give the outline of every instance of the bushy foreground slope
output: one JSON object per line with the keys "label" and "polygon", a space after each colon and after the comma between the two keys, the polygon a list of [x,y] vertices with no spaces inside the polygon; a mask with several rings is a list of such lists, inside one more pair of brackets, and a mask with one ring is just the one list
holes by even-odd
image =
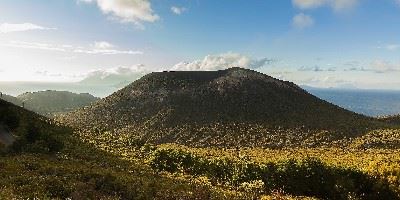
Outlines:
{"label": "bushy foreground slope", "polygon": [[[0,156],[0,197],[7,199],[18,198],[63,199],[67,198],[78,199],[259,199],[305,199],[302,195],[324,198],[347,199],[351,198],[372,199],[381,198],[398,199],[398,172],[395,164],[400,156],[394,151],[389,154],[380,154],[390,157],[377,157],[379,151],[365,152],[364,158],[362,152],[353,154],[342,150],[343,154],[322,149],[293,149],[287,153],[281,150],[243,149],[222,149],[216,148],[194,149],[176,145],[152,146],[127,137],[110,133],[88,134],[76,130],[76,136],[63,127],[51,123],[46,119],[5,102],[1,108],[9,107],[7,116],[17,111],[15,119],[23,120],[16,124],[11,120],[5,123],[13,130],[17,130],[26,120],[35,121],[47,130],[53,130],[52,135],[56,138],[63,138],[61,148],[56,151],[42,151],[47,148],[46,143],[24,143],[20,151],[10,151]],[[350,161],[373,167],[370,171],[349,165]],[[338,165],[327,159],[337,154],[343,163]],[[387,163],[390,159],[395,163]]]}
{"label": "bushy foreground slope", "polygon": [[[367,148],[359,144],[370,144],[366,137],[357,139],[346,148],[289,148],[281,149],[245,148],[235,148],[231,149],[214,147],[200,148],[194,148],[173,144],[166,144],[155,146],[141,143],[126,137],[109,133],[94,135],[80,132],[80,137],[98,148],[112,153],[127,160],[141,160],[155,170],[168,176],[179,177],[188,180],[192,179],[210,186],[227,188],[237,192],[235,196],[247,199],[255,199],[259,198],[280,199],[287,195],[297,196],[302,195],[325,199],[400,199],[400,157],[399,146],[389,146],[385,148],[378,146]],[[390,135],[390,130],[385,130],[387,135]],[[366,135],[374,135],[377,130]],[[384,139],[381,144],[390,140]],[[240,193],[244,193],[241,197]]]}
{"label": "bushy foreground slope", "polygon": [[158,175],[149,167],[139,160],[135,162],[124,160],[120,157],[95,148],[91,145],[81,142],[80,138],[75,138],[70,129],[56,124],[48,119],[4,101],[0,100],[0,125],[5,127],[15,135],[17,141],[9,147],[2,146],[0,154],[0,199],[65,199],[69,198],[76,199],[129,199],[237,199],[235,193],[228,192],[192,181]]}

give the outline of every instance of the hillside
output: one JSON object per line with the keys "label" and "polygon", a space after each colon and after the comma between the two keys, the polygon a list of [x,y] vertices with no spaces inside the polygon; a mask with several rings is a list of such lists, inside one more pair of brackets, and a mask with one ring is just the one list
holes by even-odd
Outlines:
{"label": "hillside", "polygon": [[[69,129],[58,125],[44,117],[0,99],[0,199],[183,199],[195,199],[200,196],[212,195],[214,199],[240,199],[234,197],[232,193],[223,194],[223,191],[200,184],[192,183],[188,181],[159,175],[142,162],[138,163],[122,160],[119,156],[111,154],[95,148],[91,145],[81,142],[79,138],[75,137]],[[4,134],[14,138],[15,142],[5,147]]]}
{"label": "hillside", "polygon": [[45,90],[47,91],[32,92],[28,92],[20,95],[16,97],[9,96],[4,94],[2,99],[20,106],[24,103],[25,108],[45,116],[51,117],[55,114],[67,112],[86,106],[95,101],[100,100],[98,98],[86,93],[77,94],[75,93],[64,91],[59,91]]}
{"label": "hillside", "polygon": [[11,103],[18,106],[22,106],[22,101],[20,100],[16,97],[9,95],[5,94],[1,94],[0,99],[2,99],[3,100]]}
{"label": "hillside", "polygon": [[139,140],[157,143],[175,142],[192,146],[265,146],[276,147],[304,145],[311,146],[327,144],[346,138],[358,136],[375,126],[373,119],[351,112],[319,99],[292,83],[279,80],[255,71],[239,68],[232,68],[228,70],[200,72],[156,72],[147,75],[108,97],[82,109],[70,113],[60,118],[63,122],[73,126],[96,134],[107,131],[119,134],[128,135]]}
{"label": "hillside", "polygon": [[0,149],[0,153],[4,150],[16,152],[25,151],[54,152],[59,150],[63,146],[62,141],[64,137],[71,130],[58,125],[53,121],[35,113],[24,109],[11,103],[1,100],[0,101],[0,143],[6,146],[10,146],[10,148],[4,149]]}

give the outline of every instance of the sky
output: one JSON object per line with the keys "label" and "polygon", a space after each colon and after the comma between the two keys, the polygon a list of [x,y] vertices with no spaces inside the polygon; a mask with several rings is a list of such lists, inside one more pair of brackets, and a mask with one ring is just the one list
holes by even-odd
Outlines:
{"label": "sky", "polygon": [[74,84],[74,89],[80,85],[84,88],[109,88],[97,94],[104,96],[149,72],[168,70],[219,70],[231,67],[241,67],[255,70],[283,80],[291,81],[297,84],[318,87],[377,89],[400,89],[400,0],[228,0],[40,0],[36,1],[22,0],[0,0],[0,90],[6,90],[4,84],[17,82],[26,84],[51,83],[62,85]]}

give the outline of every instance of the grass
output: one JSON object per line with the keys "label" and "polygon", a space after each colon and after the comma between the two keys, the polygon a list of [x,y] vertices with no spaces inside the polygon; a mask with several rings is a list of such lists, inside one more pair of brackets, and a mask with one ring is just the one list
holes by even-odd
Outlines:
{"label": "grass", "polygon": [[[236,162],[245,162],[265,164],[268,163],[279,163],[293,159],[299,161],[310,158],[314,158],[320,160],[324,166],[340,169],[356,171],[385,184],[389,184],[391,190],[400,195],[400,151],[396,145],[388,146],[391,148],[380,148],[389,144],[394,144],[397,139],[398,129],[383,129],[371,131],[367,134],[354,140],[344,148],[326,147],[328,148],[293,148],[279,149],[257,148],[195,148],[182,145],[172,144],[153,145],[145,144],[133,136],[123,135],[118,135],[111,132],[107,132],[95,134],[84,132],[76,132],[84,141],[93,145],[125,160],[135,162],[150,163],[154,152],[168,149],[176,151],[184,151],[208,160],[219,159],[227,159]],[[278,196],[283,196],[283,198],[304,198],[302,197],[291,196],[287,192],[283,191],[283,195],[276,195],[276,191],[266,191],[258,192],[243,190],[239,186],[232,187],[232,185],[213,181],[209,177],[205,179],[203,175],[198,176],[194,176],[187,173],[166,173],[162,172],[163,176],[174,177],[180,177],[185,180],[194,179],[200,179],[215,188],[223,188],[230,191],[237,191],[236,196],[242,192],[260,197],[270,198]],[[379,137],[384,134],[386,137]],[[382,144],[380,145],[370,145],[372,144]]]}
{"label": "grass", "polygon": [[[389,184],[392,191],[400,195],[400,150],[395,148],[387,149],[377,147],[364,149],[365,144],[391,142],[397,138],[391,136],[393,131],[396,135],[397,129],[371,132],[369,137],[365,136],[357,139],[347,148],[299,148],[277,149],[249,148],[193,148],[177,144],[149,145],[133,137],[116,135],[109,132],[95,134],[82,132],[76,132],[72,135],[67,135],[63,150],[54,154],[33,153],[25,152],[3,155],[0,159],[0,196],[7,197],[6,199],[18,198],[63,199],[67,197],[82,199],[256,199],[315,199],[315,197],[306,197],[300,194],[293,194],[282,189],[264,190],[256,180],[232,184],[228,181],[213,181],[211,177],[205,174],[193,175],[189,173],[177,172],[170,173],[164,170],[155,170],[149,167],[155,152],[162,150],[184,151],[207,160],[230,160],[234,163],[257,163],[261,164],[285,162],[292,159],[301,161],[311,157],[320,160],[324,166],[339,169],[348,169],[358,171],[375,179]],[[380,140],[380,134],[387,135]]]}
{"label": "grass", "polygon": [[42,154],[22,153],[4,156],[0,157],[0,168],[2,172],[0,175],[0,196],[6,199],[31,199],[35,198],[42,199],[64,199],[68,198],[77,199],[195,199],[240,199],[241,195],[229,191],[211,187],[189,179],[183,179],[157,173],[142,162],[133,162],[122,159],[111,154],[94,148],[75,139],[70,139],[64,151],[58,153],[54,155]]}

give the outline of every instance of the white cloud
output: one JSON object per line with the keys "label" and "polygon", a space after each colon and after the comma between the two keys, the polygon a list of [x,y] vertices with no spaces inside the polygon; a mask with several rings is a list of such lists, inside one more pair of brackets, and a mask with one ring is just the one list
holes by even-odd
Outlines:
{"label": "white cloud", "polygon": [[379,59],[378,59],[371,62],[364,63],[357,61],[352,61],[344,63],[345,68],[344,71],[363,72],[385,73],[398,72],[400,72],[400,63],[396,64],[385,60]]}
{"label": "white cloud", "polygon": [[398,44],[392,43],[394,44],[389,44],[378,46],[377,45],[377,49],[383,49],[391,51],[395,51],[400,49],[400,44]]}
{"label": "white cloud", "polygon": [[226,54],[214,55],[210,55],[206,56],[203,60],[196,60],[192,62],[182,62],[170,67],[167,67],[167,69],[153,69],[149,68],[142,64],[140,64],[128,67],[117,67],[106,69],[101,69],[93,70],[79,76],[84,77],[80,82],[81,84],[94,85],[104,85],[116,87],[118,88],[123,87],[132,82],[136,80],[144,75],[153,71],[171,70],[178,71],[196,71],[200,70],[203,71],[220,70],[233,67],[238,67],[255,69],[266,65],[272,62],[272,60],[265,58],[257,60],[240,54],[234,53],[224,53]]}
{"label": "white cloud", "polygon": [[0,24],[0,33],[5,33],[20,32],[36,30],[55,30],[55,28],[51,28],[45,27],[38,25],[30,23],[10,24],[12,23],[4,23]]}
{"label": "white cloud", "polygon": [[60,73],[52,73],[47,70],[45,70],[41,71],[43,70],[39,70],[34,73],[41,76],[50,77],[48,76],[53,77],[61,77],[64,76]]}
{"label": "white cloud", "polygon": [[385,48],[388,50],[393,51],[400,49],[400,45],[398,44],[388,44],[388,46],[387,44]]}
{"label": "white cloud", "polygon": [[108,55],[117,55],[121,54],[134,55],[139,55],[144,53],[140,51],[128,50],[121,50],[115,49],[115,46],[107,42],[95,42],[93,46],[91,47],[86,48],[80,47],[76,47],[72,45],[68,45],[64,44],[63,45],[43,43],[30,42],[16,41],[12,41],[10,42],[2,45],[4,46],[16,48],[33,49],[52,51],[55,51],[71,53],[93,54]]}
{"label": "white cloud", "polygon": [[232,52],[218,55],[210,55],[206,56],[203,60],[197,60],[190,62],[181,62],[172,67],[171,70],[177,70],[192,71],[203,70],[207,71],[216,70],[220,70],[233,67],[237,67],[248,68],[252,69],[259,68],[268,64],[273,61],[272,60],[265,58],[259,60],[253,59],[247,56],[236,53],[230,53]]}
{"label": "white cloud", "polygon": [[307,67],[303,66],[298,69],[298,71],[302,71],[307,72],[307,71],[316,72],[333,72],[337,70],[335,67],[323,68],[317,65],[316,65],[312,67]]}
{"label": "white cloud", "polygon": [[94,45],[96,47],[94,48],[101,49],[108,49],[116,47],[112,44],[108,42],[104,41],[96,41]]}
{"label": "white cloud", "polygon": [[293,17],[292,23],[294,27],[301,29],[313,26],[314,24],[314,19],[310,16],[303,13],[299,13]]}
{"label": "white cloud", "polygon": [[394,64],[390,62],[383,60],[376,60],[370,63],[371,70],[370,68],[370,70],[375,72],[378,73],[384,73],[389,72],[400,71],[400,64]]}
{"label": "white cloud", "polygon": [[292,0],[292,3],[297,7],[301,9],[310,9],[320,7],[326,4],[327,2],[327,0]]}
{"label": "white cloud", "polygon": [[136,80],[142,76],[150,72],[143,64],[138,64],[140,65],[136,65],[129,67],[118,67],[107,69],[103,69],[93,70],[84,75],[85,78],[81,81],[79,82],[83,84],[98,85],[108,85],[120,87],[124,86],[127,84]]}
{"label": "white cloud", "polygon": [[179,15],[186,11],[187,9],[183,7],[179,7],[173,6],[172,5],[171,10],[174,14]]}
{"label": "white cloud", "polygon": [[340,11],[350,9],[357,5],[358,4],[358,0],[292,0],[293,5],[298,8],[301,9],[311,9],[318,8],[324,6],[328,6],[332,8],[336,11]]}
{"label": "white cloud", "polygon": [[132,23],[136,24],[139,28],[143,28],[142,22],[154,22],[158,20],[159,16],[155,14],[151,6],[150,0],[78,0],[78,2],[91,3],[95,3],[103,13],[109,15],[114,18],[115,18],[121,22],[126,23]]}
{"label": "white cloud", "polygon": [[2,45],[4,46],[16,48],[31,49],[46,50],[51,51],[55,51],[66,52],[67,50],[67,49],[60,45],[56,45],[44,43],[32,42],[15,41],[11,41]]}
{"label": "white cloud", "polygon": [[357,5],[358,1],[359,0],[333,0],[332,3],[332,7],[333,7],[335,11],[340,11],[350,9]]}
{"label": "white cloud", "polygon": [[336,76],[316,76],[314,77],[308,78],[301,80],[295,80],[296,83],[301,85],[305,85],[313,87],[328,88],[333,88],[331,87],[338,88],[356,88],[357,83],[353,81],[340,78]]}

